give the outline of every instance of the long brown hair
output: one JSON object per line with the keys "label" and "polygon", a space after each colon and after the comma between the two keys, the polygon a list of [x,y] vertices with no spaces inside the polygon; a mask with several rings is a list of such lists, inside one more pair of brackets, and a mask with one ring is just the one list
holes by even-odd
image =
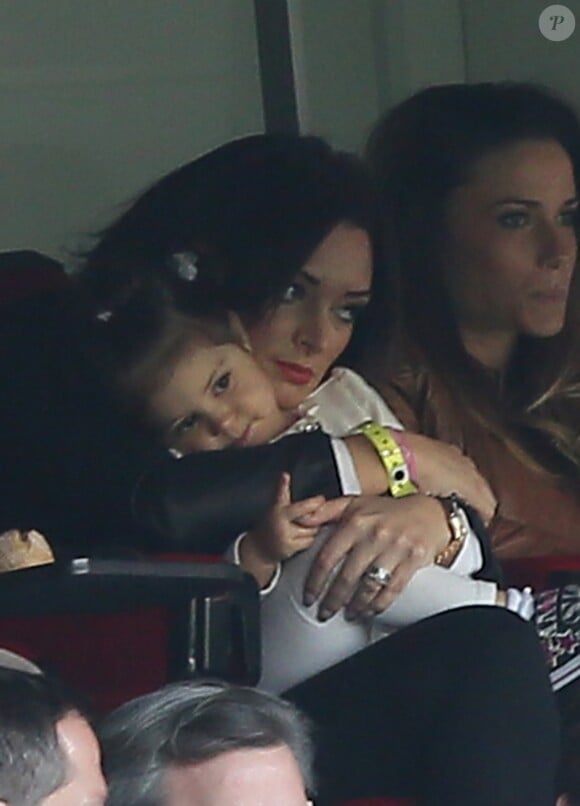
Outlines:
{"label": "long brown hair", "polygon": [[444,381],[458,401],[487,429],[501,438],[529,466],[567,478],[580,476],[580,376],[577,371],[580,327],[578,277],[572,284],[565,327],[558,335],[547,338],[521,337],[501,384],[466,352],[443,276],[442,255],[446,229],[445,214],[452,191],[468,181],[475,162],[489,152],[522,140],[552,140],[561,145],[572,161],[577,188],[580,176],[580,124],[573,110],[550,91],[535,85],[507,82],[443,85],[421,91],[392,110],[374,128],[367,147],[367,158],[379,186],[384,232],[386,294],[382,300],[375,300],[372,341],[385,338],[384,321],[395,322],[394,347],[435,373]]}

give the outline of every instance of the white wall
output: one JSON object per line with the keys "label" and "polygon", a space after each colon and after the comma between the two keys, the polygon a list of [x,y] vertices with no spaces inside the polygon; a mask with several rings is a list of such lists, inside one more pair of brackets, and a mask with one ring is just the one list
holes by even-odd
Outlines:
{"label": "white wall", "polygon": [[383,90],[382,97],[385,107],[393,105],[422,88],[434,83],[465,81],[465,60],[461,6],[461,0],[376,0],[377,31],[381,37],[375,46],[377,53],[377,65]]}
{"label": "white wall", "polygon": [[77,235],[103,223],[114,214],[113,206],[130,197],[162,173],[227,138],[263,128],[253,4],[247,0],[0,0],[0,209],[0,248],[36,247],[58,255],[63,244],[74,245]]}
{"label": "white wall", "polygon": [[361,147],[368,128],[375,119],[381,104],[374,48],[374,0],[289,0],[300,122],[303,131],[328,138],[338,147],[355,150]]}
{"label": "white wall", "polygon": [[466,48],[466,72],[468,81],[477,81],[509,79],[539,81],[559,91],[580,109],[580,0],[564,0],[563,4],[576,15],[576,29],[570,38],[561,42],[548,41],[539,31],[538,20],[540,13],[551,3],[546,0],[475,0],[462,0]]}
{"label": "white wall", "polygon": [[558,43],[544,39],[538,28],[538,18],[550,0],[289,0],[293,16],[302,119],[306,130],[323,134],[338,145],[357,150],[362,146],[369,128],[379,115],[394,104],[423,87],[433,83],[510,79],[541,81],[561,92],[580,108],[580,0],[565,0],[565,4],[576,14],[577,30],[568,40]]}
{"label": "white wall", "polygon": [[[79,236],[105,223],[116,212],[115,208],[168,169],[229,138],[263,128],[253,0],[45,0],[0,0],[0,206],[0,248],[37,247],[59,256],[63,245],[74,246]],[[580,0],[565,0],[577,17],[577,30],[569,40],[557,44],[542,38],[536,20],[549,0],[288,0],[299,94],[299,110],[304,130],[321,134],[340,147],[359,150],[378,115],[422,86],[436,82],[509,78],[542,80],[563,92],[580,105]]]}
{"label": "white wall", "polygon": [[460,0],[289,0],[291,14],[301,122],[304,130],[324,136],[340,147],[360,150],[373,123],[384,110],[421,87],[433,82],[465,80]]}

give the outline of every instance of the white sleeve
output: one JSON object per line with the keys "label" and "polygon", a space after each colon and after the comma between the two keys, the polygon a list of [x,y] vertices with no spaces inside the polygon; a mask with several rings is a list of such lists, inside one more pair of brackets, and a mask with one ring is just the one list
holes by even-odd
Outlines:
{"label": "white sleeve", "polygon": [[262,673],[258,687],[274,693],[280,693],[368,646],[371,639],[372,625],[364,621],[349,622],[342,611],[327,621],[321,622],[317,617],[319,602],[307,608],[302,601],[305,581],[312,563],[334,527],[329,525],[320,529],[313,545],[305,551],[297,554],[284,563],[279,585],[268,595],[261,598]]}
{"label": "white sleeve", "polygon": [[391,607],[371,621],[365,620],[347,621],[342,610],[327,622],[320,622],[317,617],[319,602],[307,608],[302,601],[304,584],[312,563],[334,527],[328,526],[321,529],[313,545],[284,563],[279,584],[261,599],[262,673],[259,687],[275,693],[279,693],[366,647],[372,641],[383,637],[396,628],[405,626],[427,616],[467,604],[491,604],[495,603],[496,587],[493,583],[476,581],[457,575],[451,570],[432,565],[416,573],[405,590]]}
{"label": "white sleeve", "polygon": [[418,570],[412,577],[403,591],[390,607],[375,617],[375,627],[379,632],[386,627],[390,629],[406,626],[428,616],[454,608],[470,605],[495,605],[498,587],[492,582],[471,579],[471,575],[482,568],[483,558],[479,540],[471,528],[469,534],[453,564],[448,569],[434,564]]}
{"label": "white sleeve", "polygon": [[449,569],[434,565],[430,565],[417,571],[410,580],[405,589],[392,605],[374,618],[374,625],[380,633],[384,627],[389,629],[403,627],[427,617],[448,610],[469,605],[496,605],[497,587],[496,583],[459,576]]}
{"label": "white sleeve", "polygon": [[344,441],[336,438],[331,438],[331,446],[336,463],[341,490],[343,495],[360,495],[362,491],[360,483],[350,451]]}
{"label": "white sleeve", "polygon": [[482,568],[483,556],[479,540],[470,526],[468,535],[456,558],[448,569],[434,564],[418,570],[391,606],[375,617],[376,626],[380,629],[379,625],[391,628],[406,626],[428,616],[450,609],[468,605],[495,605],[498,587],[495,583],[481,580],[474,580],[470,577]]}
{"label": "white sleeve", "polygon": [[[240,534],[232,544],[231,544],[223,555],[225,560],[241,568],[240,549],[239,551],[241,542],[247,533],[245,532]],[[279,581],[281,574],[281,563],[278,563],[275,571],[270,581],[265,587],[261,588],[259,592],[261,596],[268,594],[275,588]]]}

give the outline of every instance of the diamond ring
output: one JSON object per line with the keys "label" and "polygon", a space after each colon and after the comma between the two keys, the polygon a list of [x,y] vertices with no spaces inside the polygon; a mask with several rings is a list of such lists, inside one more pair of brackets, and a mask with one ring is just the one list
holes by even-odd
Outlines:
{"label": "diamond ring", "polygon": [[387,586],[392,578],[392,572],[385,568],[373,564],[365,573],[365,576],[369,579],[375,582],[381,586]]}

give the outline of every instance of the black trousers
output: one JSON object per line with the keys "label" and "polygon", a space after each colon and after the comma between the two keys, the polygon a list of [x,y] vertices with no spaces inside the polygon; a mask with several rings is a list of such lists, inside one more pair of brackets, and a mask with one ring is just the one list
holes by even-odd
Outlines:
{"label": "black trousers", "polygon": [[508,611],[487,607],[466,607],[429,618],[381,641],[286,692],[286,696],[314,720],[318,753],[318,805],[327,806],[354,797],[412,796],[421,804],[448,806],[554,806],[556,770],[559,752],[559,723],[545,665],[533,628]]}

